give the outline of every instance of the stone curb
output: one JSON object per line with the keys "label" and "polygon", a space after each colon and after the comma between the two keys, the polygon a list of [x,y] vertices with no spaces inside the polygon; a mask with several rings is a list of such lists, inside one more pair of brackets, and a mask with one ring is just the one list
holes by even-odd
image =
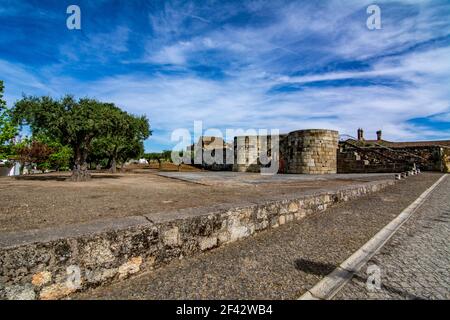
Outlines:
{"label": "stone curb", "polygon": [[93,222],[87,224],[9,234],[0,236],[0,299],[61,299],[76,291],[81,291],[104,284],[123,279],[131,275],[161,267],[173,260],[197,254],[250,236],[262,231],[296,220],[300,220],[312,213],[323,211],[334,204],[355,199],[364,195],[379,191],[395,183],[395,179],[374,181],[325,191],[316,190],[311,194],[299,196],[291,195],[258,203],[245,203],[232,207],[218,206],[200,209],[193,208],[154,215],[130,217]]}
{"label": "stone curb", "polygon": [[299,300],[328,300],[333,298],[345,285],[353,276],[357,272],[384,246],[395,233],[412,215],[426,200],[430,194],[448,175],[444,175],[424,192],[412,203],[405,209],[394,219],[347,259],[334,270],[315,285],[299,298]]}

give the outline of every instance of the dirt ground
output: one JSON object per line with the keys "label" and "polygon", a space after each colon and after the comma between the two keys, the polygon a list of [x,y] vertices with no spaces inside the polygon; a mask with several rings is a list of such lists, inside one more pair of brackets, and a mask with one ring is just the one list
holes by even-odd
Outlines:
{"label": "dirt ground", "polygon": [[6,232],[44,228],[90,221],[105,218],[112,218],[146,214],[186,208],[201,207],[216,204],[245,201],[255,201],[267,198],[268,195],[273,196],[325,188],[361,183],[359,179],[338,179],[297,181],[299,180],[284,181],[278,178],[275,182],[250,185],[234,185],[229,183],[222,185],[207,185],[160,176],[152,169],[144,172],[125,174],[115,174],[95,173],[91,181],[78,183],[66,181],[68,174],[49,174],[15,177],[0,177],[0,233]]}

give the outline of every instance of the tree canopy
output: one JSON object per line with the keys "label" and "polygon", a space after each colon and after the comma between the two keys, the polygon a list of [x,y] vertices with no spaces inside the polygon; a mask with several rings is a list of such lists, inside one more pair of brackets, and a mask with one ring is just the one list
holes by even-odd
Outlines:
{"label": "tree canopy", "polygon": [[124,163],[130,159],[135,158],[140,158],[144,152],[143,140],[147,139],[151,133],[147,118],[144,116],[137,116],[131,115],[123,111],[112,113],[111,116],[115,118],[115,126],[114,130],[102,136],[95,138],[93,142],[95,159],[107,159],[112,172],[116,171],[117,162]]}
{"label": "tree canopy", "polygon": [[40,135],[36,135],[29,138],[22,139],[12,147],[14,157],[19,160],[23,164],[35,164],[38,170],[69,170],[73,156],[72,150],[69,146],[65,146],[58,142],[46,136]]}
{"label": "tree canopy", "polygon": [[87,160],[89,156],[100,150],[105,154],[117,160],[123,159],[132,154],[131,148],[143,142],[151,133],[147,118],[144,116],[138,117],[131,115],[110,103],[106,103],[87,98],[76,100],[71,96],[66,96],[59,100],[48,97],[39,97],[25,96],[16,103],[12,111],[14,120],[20,123],[29,125],[33,135],[42,135],[65,146],[70,147],[73,153],[73,168],[72,179],[76,181],[89,179],[89,174],[87,170]]}
{"label": "tree canopy", "polygon": [[4,88],[3,81],[0,80],[0,158],[6,158],[10,155],[11,151],[11,140],[17,135],[18,129],[16,125],[15,125],[11,116],[11,110],[7,109],[6,103],[3,99],[3,92]]}
{"label": "tree canopy", "polygon": [[28,162],[31,163],[37,163],[40,167],[44,163],[48,161],[50,156],[54,151],[51,147],[44,143],[36,140],[32,140],[34,141],[28,142],[27,141],[16,146],[16,152],[21,162],[24,163]]}
{"label": "tree canopy", "polygon": [[[172,162],[171,155],[172,157],[172,151],[170,150],[163,150],[162,152],[158,152],[146,153],[142,156],[149,161],[155,160],[159,162],[164,161]],[[180,153],[182,152],[181,150]]]}

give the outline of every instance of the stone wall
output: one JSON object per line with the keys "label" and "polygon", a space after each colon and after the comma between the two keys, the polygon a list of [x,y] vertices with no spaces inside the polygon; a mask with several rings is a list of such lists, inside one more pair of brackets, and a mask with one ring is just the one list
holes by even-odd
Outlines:
{"label": "stone wall", "polygon": [[[233,160],[228,160],[227,158],[232,156],[233,150],[228,147],[220,149],[218,148],[208,150],[204,149],[202,151],[203,153],[202,164],[195,164],[194,158],[192,161],[194,166],[200,169],[204,169],[210,171],[233,171]],[[207,161],[207,156],[215,160],[217,157],[217,161]]]}
{"label": "stone wall", "polygon": [[[263,136],[253,135],[251,136],[239,136],[234,138],[234,158],[233,171],[238,172],[260,172],[263,165],[260,162],[260,156],[262,153],[267,155],[268,159],[272,159],[272,143],[271,136]],[[280,143],[287,135],[278,135]],[[267,166],[270,164],[264,164]]]}
{"label": "stone wall", "polygon": [[[244,172],[260,172],[261,165],[259,159],[261,151],[268,151],[268,158],[279,159],[279,173],[314,174],[318,174],[337,173],[337,167],[338,132],[331,130],[314,129],[294,131],[288,134],[279,135],[279,153],[278,157],[273,157],[270,145],[270,137],[263,139],[259,136],[244,136],[236,137],[234,141],[234,151],[235,163],[233,167],[233,171]],[[266,140],[268,145],[265,147]]]}
{"label": "stone wall", "polygon": [[163,266],[172,260],[194,255],[244,238],[270,228],[275,228],[290,221],[299,220],[312,213],[324,210],[335,203],[351,200],[394,184],[394,179],[367,183],[312,195],[292,196],[254,204],[249,204],[233,208],[227,207],[210,209],[194,208],[165,213],[159,216],[139,216],[93,222],[88,224],[0,235],[0,299],[61,299],[72,293],[122,279],[134,274]]}
{"label": "stone wall", "polygon": [[340,144],[338,156],[338,173],[369,173],[392,172],[399,172],[411,170],[415,166],[424,171],[444,171],[446,160],[445,154],[450,153],[450,148],[439,146],[418,146],[390,147],[388,148],[379,146],[361,147],[344,142]]}
{"label": "stone wall", "polygon": [[256,136],[240,136],[234,138],[234,158],[233,171],[240,172],[259,172],[260,168],[258,162],[259,156],[259,152],[261,148],[260,143],[260,137],[255,135]]}
{"label": "stone wall", "polygon": [[302,130],[289,133],[287,138],[286,153],[282,157],[286,160],[287,168],[287,173],[314,174],[322,174],[337,173],[337,167],[338,131],[328,130],[314,129],[316,130]]}
{"label": "stone wall", "polygon": [[450,148],[443,148],[442,153],[442,172],[446,173],[450,173]]}
{"label": "stone wall", "polygon": [[403,162],[392,161],[383,157],[378,154],[368,154],[367,152],[363,154],[355,150],[348,150],[344,151],[342,150],[338,152],[338,165],[337,167],[338,173],[397,173],[411,170],[414,165]]}

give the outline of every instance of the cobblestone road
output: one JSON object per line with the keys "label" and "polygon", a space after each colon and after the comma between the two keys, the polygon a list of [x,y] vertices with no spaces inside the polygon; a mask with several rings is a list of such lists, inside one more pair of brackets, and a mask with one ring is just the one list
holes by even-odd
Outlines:
{"label": "cobblestone road", "polygon": [[380,192],[363,197],[355,201],[340,204],[323,212],[312,215],[301,221],[293,222],[246,239],[198,256],[174,262],[163,268],[116,283],[73,295],[72,299],[295,299],[299,297],[335,268],[393,219],[442,175],[434,173],[426,173],[421,175],[409,177]]}
{"label": "cobblestone road", "polygon": [[[450,299],[450,175],[434,190],[430,197],[397,232],[383,248],[353,278],[335,297],[335,299]],[[381,285],[378,289],[374,286],[366,285],[368,275],[367,273],[369,265],[376,265],[380,272]],[[369,274],[375,275],[374,271],[369,269]]]}

